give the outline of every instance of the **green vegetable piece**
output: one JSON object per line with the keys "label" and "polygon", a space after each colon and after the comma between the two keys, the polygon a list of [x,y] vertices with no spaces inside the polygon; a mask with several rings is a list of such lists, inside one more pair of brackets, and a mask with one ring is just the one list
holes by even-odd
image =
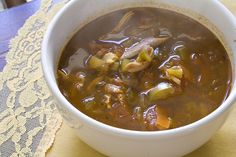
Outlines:
{"label": "green vegetable piece", "polygon": [[94,69],[98,69],[102,67],[103,65],[104,67],[105,61],[94,56],[93,56],[89,59],[88,64],[89,68]]}
{"label": "green vegetable piece", "polygon": [[111,64],[111,70],[116,71],[118,71],[120,65],[119,62],[115,62],[112,66]]}
{"label": "green vegetable piece", "polygon": [[138,106],[133,109],[133,114],[136,119],[140,120],[142,117],[142,112],[143,114],[142,109],[140,106]]}
{"label": "green vegetable piece", "polygon": [[103,61],[104,59],[105,63],[111,64],[118,60],[119,59],[116,54],[110,52],[108,53],[103,56]]}
{"label": "green vegetable piece", "polygon": [[155,87],[149,90],[148,95],[150,101],[153,101],[161,99],[165,99],[172,95],[173,93],[174,95],[175,90],[173,86],[172,85],[172,84],[164,82],[163,82],[159,84]]}
{"label": "green vegetable piece", "polygon": [[125,65],[125,68],[124,66],[123,71],[130,72],[132,73],[137,72],[143,70],[149,66],[150,64],[150,62],[140,62],[135,61],[131,62]]}
{"label": "green vegetable piece", "polygon": [[129,59],[123,59],[121,62],[121,71],[124,72],[126,68],[126,65],[131,62],[130,61]]}
{"label": "green vegetable piece", "polygon": [[166,69],[166,72],[168,76],[172,76],[176,77],[180,79],[183,77],[183,70],[181,66],[173,66],[173,67]]}
{"label": "green vegetable piece", "polygon": [[147,47],[143,48],[139,54],[138,58],[137,56],[137,61],[140,62],[144,61],[151,62],[154,56],[153,51],[154,51],[152,47],[148,46],[150,47]]}

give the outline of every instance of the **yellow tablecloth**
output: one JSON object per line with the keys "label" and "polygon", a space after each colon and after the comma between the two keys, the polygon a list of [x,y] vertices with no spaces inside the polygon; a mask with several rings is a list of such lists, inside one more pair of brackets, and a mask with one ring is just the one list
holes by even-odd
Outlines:
{"label": "yellow tablecloth", "polygon": [[[187,157],[236,157],[236,103],[229,117],[223,127],[212,137],[210,141],[197,150],[186,156]],[[55,141],[52,147],[48,152],[46,156],[49,157],[100,157],[104,156],[102,155],[91,148],[80,140],[76,135],[72,129],[68,127],[64,122],[61,128],[58,132],[56,136]],[[226,6],[226,7],[230,9],[235,16],[236,14],[236,0],[221,0]]]}

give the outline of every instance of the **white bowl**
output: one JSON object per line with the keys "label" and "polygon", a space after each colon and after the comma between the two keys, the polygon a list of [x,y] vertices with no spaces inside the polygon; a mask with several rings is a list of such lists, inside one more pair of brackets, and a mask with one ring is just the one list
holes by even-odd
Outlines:
{"label": "white bowl", "polygon": [[[62,9],[59,12],[51,22],[45,35],[42,47],[42,64],[45,78],[53,96],[58,103],[57,107],[63,117],[68,123],[77,133],[80,138],[89,145],[98,151],[109,156],[133,156],[137,157],[154,156],[158,156],[162,157],[169,156],[182,156],[196,149],[205,143],[222,125],[226,119],[236,96],[235,81],[236,45],[235,41],[236,33],[236,23],[233,16],[221,3],[216,0],[201,1],[197,0],[186,1],[182,0],[101,0],[97,1],[77,0],[72,0]],[[188,15],[204,24],[216,34],[224,44],[229,54],[233,70],[233,83],[231,93],[225,102],[213,112],[209,115],[196,122],[179,128],[163,131],[154,131],[150,132],[138,131],[134,131],[116,128],[99,122],[87,116],[79,111],[71,104],[66,99],[61,93],[56,82],[56,71],[59,58],[63,48],[75,32],[84,25],[100,16],[115,10],[132,7],[158,7],[174,10]]]}

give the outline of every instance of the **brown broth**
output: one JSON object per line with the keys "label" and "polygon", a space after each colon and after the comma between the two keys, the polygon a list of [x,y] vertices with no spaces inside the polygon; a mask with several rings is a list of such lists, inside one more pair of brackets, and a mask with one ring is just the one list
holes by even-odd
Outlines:
{"label": "brown broth", "polygon": [[[85,114],[99,121],[109,125],[125,129],[146,131],[172,129],[192,123],[206,116],[216,109],[227,97],[230,91],[231,85],[231,67],[229,58],[226,51],[220,41],[216,38],[214,34],[201,24],[181,14],[162,9],[150,8],[131,8],[110,13],[91,22],[78,31],[67,44],[60,59],[58,67],[58,84],[61,91],[68,101]],[[112,52],[119,57],[131,46],[139,43],[142,39],[152,37],[167,37],[171,37],[159,46],[154,47],[154,57],[146,69],[136,72],[123,72],[120,70],[121,66],[119,61],[119,69],[111,70],[112,65],[109,65],[108,69],[102,70],[91,69],[88,65],[92,55],[99,57],[98,51],[103,48],[105,52],[99,52],[104,53]],[[149,99],[150,95],[149,90],[161,83],[170,83],[174,90],[173,93],[164,98],[153,100]],[[169,68],[174,66],[180,66],[183,71],[183,77],[179,78],[181,85],[166,77],[165,69]],[[123,16],[129,11],[133,11],[134,15],[132,17],[118,33],[109,34]],[[109,93],[105,86],[108,84],[117,85],[122,92],[120,93]],[[90,82],[97,83],[94,87]],[[130,61],[134,60],[137,57],[132,57]]]}

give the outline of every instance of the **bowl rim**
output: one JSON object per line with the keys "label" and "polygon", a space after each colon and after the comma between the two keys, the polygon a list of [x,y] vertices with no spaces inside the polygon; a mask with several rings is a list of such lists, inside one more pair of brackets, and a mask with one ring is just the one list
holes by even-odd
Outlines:
{"label": "bowl rim", "polygon": [[[86,124],[90,127],[94,128],[103,132],[105,131],[108,133],[121,136],[129,137],[133,137],[137,138],[142,139],[149,137],[151,138],[156,137],[177,136],[185,135],[193,130],[194,130],[218,117],[229,108],[233,105],[233,103],[236,99],[236,88],[235,77],[232,81],[231,91],[229,95],[223,103],[216,109],[212,112],[206,116],[200,119],[195,122],[176,128],[167,130],[155,131],[143,131],[131,130],[114,127],[98,121],[88,116],[77,109],[62,95],[55,80],[57,80],[51,74],[48,69],[50,65],[48,62],[47,53],[48,48],[48,44],[50,40],[51,33],[55,26],[57,22],[66,10],[70,8],[75,3],[79,1],[73,0],[65,5],[55,16],[50,23],[44,36],[42,44],[42,50],[41,63],[45,80],[52,94],[59,104],[65,107],[67,111],[68,111],[74,115],[83,123],[81,124]],[[231,25],[236,27],[236,20],[234,16],[222,3],[217,0],[211,0],[211,2],[215,4],[224,15],[227,19]],[[230,61],[236,64],[236,60],[233,59]]]}

